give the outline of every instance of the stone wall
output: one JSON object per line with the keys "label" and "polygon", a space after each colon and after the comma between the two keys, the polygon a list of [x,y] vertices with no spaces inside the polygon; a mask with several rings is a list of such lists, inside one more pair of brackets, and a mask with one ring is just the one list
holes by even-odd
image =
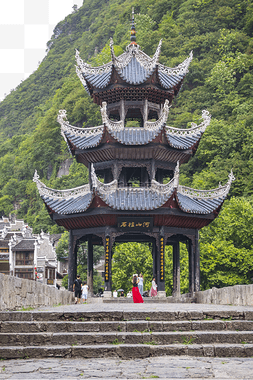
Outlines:
{"label": "stone wall", "polygon": [[221,288],[219,289],[214,287],[214,288],[205,291],[195,292],[196,299],[196,303],[211,304],[227,305],[244,306],[253,306],[253,285],[236,285],[234,286]]}
{"label": "stone wall", "polygon": [[70,292],[66,290],[58,290],[57,288],[42,284],[31,280],[18,278],[17,277],[0,274],[0,310],[15,310],[30,307],[51,306],[59,304],[69,304],[74,303],[74,293]]}

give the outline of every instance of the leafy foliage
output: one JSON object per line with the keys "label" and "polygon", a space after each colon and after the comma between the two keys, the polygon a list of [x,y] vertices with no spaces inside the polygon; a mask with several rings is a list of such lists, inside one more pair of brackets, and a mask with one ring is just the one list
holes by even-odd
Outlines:
{"label": "leafy foliage", "polygon": [[[142,243],[123,243],[121,244],[117,244],[114,249],[112,264],[112,285],[113,289],[123,288],[125,293],[129,292],[132,287],[132,281],[133,274],[143,274],[144,282],[144,290],[150,290],[153,276],[153,260],[151,250],[148,244]],[[166,246],[165,253],[165,274],[166,272],[165,288],[167,296],[172,295],[173,285],[173,263],[172,246]],[[188,253],[184,244],[180,244],[180,249],[181,285],[181,292],[187,292],[189,284],[188,279],[189,274],[188,267]]]}

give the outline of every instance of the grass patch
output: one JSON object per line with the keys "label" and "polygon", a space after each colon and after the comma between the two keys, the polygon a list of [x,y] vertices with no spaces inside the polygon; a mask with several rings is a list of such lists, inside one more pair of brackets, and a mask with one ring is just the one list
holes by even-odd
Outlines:
{"label": "grass patch", "polygon": [[142,330],[144,331],[139,331],[136,329],[134,330],[133,331],[133,332],[140,333],[151,333],[153,332],[148,329]]}
{"label": "grass patch", "polygon": [[231,321],[232,320],[232,316],[228,318],[220,318],[224,321]]}
{"label": "grass patch", "polygon": [[196,338],[190,337],[191,338],[185,337],[183,337],[183,344],[188,345],[193,344],[193,343]]}
{"label": "grass patch", "polygon": [[117,345],[124,344],[124,342],[122,342],[118,341],[117,337],[112,343],[113,345]]}
{"label": "grass patch", "polygon": [[155,345],[159,344],[154,341],[148,341],[150,342],[145,342],[142,344],[151,345]]}
{"label": "grass patch", "polygon": [[146,321],[150,321],[150,317],[146,317]]}
{"label": "grass patch", "polygon": [[30,307],[23,307],[20,309],[17,310],[19,311],[28,311],[36,309],[33,307],[28,306]]}

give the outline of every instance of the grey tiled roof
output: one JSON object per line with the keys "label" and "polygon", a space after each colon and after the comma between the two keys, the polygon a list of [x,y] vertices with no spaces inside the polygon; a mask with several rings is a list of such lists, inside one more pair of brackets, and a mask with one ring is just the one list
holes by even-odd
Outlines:
{"label": "grey tiled roof", "polygon": [[6,227],[10,226],[10,223],[0,222],[0,229],[1,231],[4,227],[5,225]]}
{"label": "grey tiled roof", "polygon": [[109,133],[119,142],[125,145],[144,145],[149,143],[153,141],[156,137],[159,134],[160,130],[146,130],[142,128],[125,128],[121,131],[110,131]]}
{"label": "grey tiled roof", "polygon": [[85,80],[86,80],[93,86],[97,88],[105,88],[108,84],[110,80],[112,72],[112,68],[108,73],[96,74],[94,74],[84,75]]}
{"label": "grey tiled roof", "polygon": [[63,132],[65,135],[66,139],[79,149],[86,149],[95,147],[99,145],[103,136],[103,131],[100,132],[102,133],[97,134],[94,136],[91,135],[87,137],[88,136],[85,136],[75,135],[73,129],[73,134],[65,131]]}
{"label": "grey tiled roof", "polygon": [[192,136],[187,135],[183,135],[179,136],[174,134],[170,134],[167,130],[166,132],[166,136],[168,141],[168,144],[174,148],[179,149],[188,149],[197,143],[200,139],[202,135],[202,133],[198,133],[195,135],[190,135]]}
{"label": "grey tiled roof", "polygon": [[17,236],[23,236],[21,232],[8,232],[5,237],[6,240],[10,240],[11,238],[12,236],[13,238],[14,234]]}
{"label": "grey tiled roof", "polygon": [[[115,191],[106,193],[99,192],[98,195],[110,208],[117,210],[135,210],[137,211],[152,210],[158,209],[168,201],[173,193],[173,191],[165,193],[155,191],[148,188],[117,188]],[[43,196],[42,197],[47,206],[55,212],[62,215],[73,214],[77,214],[86,211],[89,207],[93,198],[93,192],[76,198],[56,200],[52,198]],[[223,202],[225,197],[221,197],[216,199],[202,199],[192,198],[177,192],[177,198],[180,209],[185,212],[195,214],[207,214],[211,213],[219,207]]]}
{"label": "grey tiled roof", "polygon": [[158,71],[158,76],[161,84],[164,88],[168,89],[172,88],[182,81],[184,77],[185,76],[181,74],[177,75],[169,75],[164,73],[159,70]]}
{"label": "grey tiled roof", "polygon": [[214,199],[203,199],[191,198],[185,195],[183,195],[179,193],[177,193],[177,198],[179,206],[184,212],[196,214],[207,214],[211,213],[217,209],[223,202],[225,197]]}
{"label": "grey tiled roof", "polygon": [[85,211],[90,205],[92,201],[93,197],[93,195],[91,191],[90,193],[76,197],[65,199],[64,198],[60,199],[51,198],[51,197],[42,196],[42,198],[48,207],[49,207],[55,212],[61,214],[67,214],[80,213]]}
{"label": "grey tiled roof", "polygon": [[24,250],[34,250],[35,246],[34,247],[35,239],[23,239],[12,248],[13,251]]}
{"label": "grey tiled roof", "polygon": [[52,244],[53,242],[53,244],[59,240],[61,238],[62,234],[60,233],[58,234],[51,234],[50,236],[50,240]]}
{"label": "grey tiled roof", "polygon": [[[117,71],[120,76],[125,82],[129,84],[138,85],[146,82],[149,77],[153,74],[155,68],[148,70],[140,64],[134,56],[127,65],[120,69],[117,69]],[[109,83],[111,77],[112,69],[109,73],[95,74],[82,74],[87,82],[94,87],[101,89],[106,87]],[[171,89],[183,80],[184,75],[180,74],[176,75],[177,74],[167,74],[163,72],[158,69],[158,76],[162,87],[167,89]]]}
{"label": "grey tiled roof", "polygon": [[152,74],[154,70],[147,70],[137,61],[135,57],[133,57],[127,65],[120,70],[118,70],[119,75],[124,79],[127,83],[137,85],[145,82]]}
{"label": "grey tiled roof", "polygon": [[77,69],[77,73],[85,88],[89,91],[87,84],[92,87],[99,89],[103,89],[109,84],[112,77],[113,70],[115,70],[122,79],[127,83],[133,85],[138,85],[146,82],[157,68],[158,72],[158,75],[161,86],[165,89],[171,89],[181,82],[188,71],[189,65],[192,59],[192,51],[190,54],[183,62],[176,67],[172,68],[167,67],[159,63],[159,59],[161,48],[161,40],[153,57],[153,58],[150,57],[142,51],[138,45],[136,46],[132,44],[129,45],[124,53],[117,57],[115,56],[112,44],[111,47],[112,61],[99,67],[92,67],[88,64],[84,63],[80,57],[78,51],[76,51]]}
{"label": "grey tiled roof", "polygon": [[[120,143],[126,145],[145,145],[153,141],[157,136],[160,133],[161,129],[152,130],[148,130],[143,128],[125,128],[121,131],[113,130],[107,131],[111,136]],[[83,136],[75,135],[75,131],[73,128],[73,133],[71,133],[64,131],[65,136],[68,142],[72,144],[79,149],[87,149],[92,148],[98,146],[101,142],[104,132],[99,133],[94,136]],[[196,135],[184,135],[178,136],[174,134],[171,134],[167,131],[165,131],[168,143],[173,148],[182,150],[184,149],[188,149],[194,145],[201,139],[202,133],[196,133]]]}
{"label": "grey tiled roof", "polygon": [[104,195],[100,194],[100,196],[108,206],[116,210],[151,210],[156,209],[162,206],[169,199],[173,192],[173,190],[169,193],[162,194],[151,190],[147,188],[121,188],[123,189],[118,188],[115,192],[106,194]]}
{"label": "grey tiled roof", "polygon": [[9,242],[9,240],[0,240],[0,248],[9,248],[8,244]]}

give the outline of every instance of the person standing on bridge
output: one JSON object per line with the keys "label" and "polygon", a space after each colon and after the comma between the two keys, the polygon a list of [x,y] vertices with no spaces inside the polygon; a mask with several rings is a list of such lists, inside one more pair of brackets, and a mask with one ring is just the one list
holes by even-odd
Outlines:
{"label": "person standing on bridge", "polygon": [[150,291],[150,295],[151,297],[156,296],[157,296],[157,286],[156,282],[155,277],[153,277],[152,284]]}
{"label": "person standing on bridge", "polygon": [[139,280],[138,285],[139,291],[142,297],[143,295],[143,277],[142,273],[140,273],[138,279]]}
{"label": "person standing on bridge", "polygon": [[136,303],[142,303],[144,302],[142,297],[139,291],[138,284],[138,276],[139,275],[135,274],[134,273],[132,281],[133,285],[132,290],[133,302]]}
{"label": "person standing on bridge", "polygon": [[85,281],[84,284],[81,288],[82,290],[82,300],[83,304],[85,301],[85,303],[87,302],[88,294],[89,287]]}
{"label": "person standing on bridge", "polygon": [[73,290],[75,293],[75,304],[80,303],[80,302],[82,291],[81,289],[82,283],[80,279],[80,275],[77,275],[77,277],[74,282],[73,286]]}

